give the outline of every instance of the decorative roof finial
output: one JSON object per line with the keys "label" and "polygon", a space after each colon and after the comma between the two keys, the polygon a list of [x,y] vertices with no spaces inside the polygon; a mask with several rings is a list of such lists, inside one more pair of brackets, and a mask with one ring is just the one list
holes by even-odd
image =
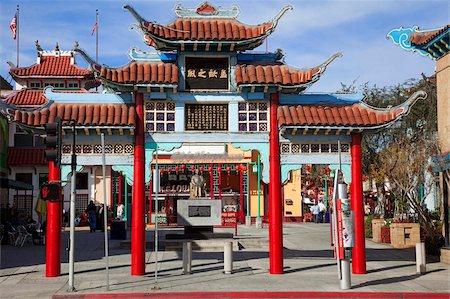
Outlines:
{"label": "decorative roof finial", "polygon": [[59,45],[57,41],[55,48],[55,51],[60,51]]}
{"label": "decorative roof finial", "polygon": [[36,50],[39,52],[43,51],[42,47],[40,45],[38,40],[35,41]]}
{"label": "decorative roof finial", "polygon": [[77,48],[78,50],[79,45],[78,41],[75,41],[75,42],[73,50],[74,52]]}

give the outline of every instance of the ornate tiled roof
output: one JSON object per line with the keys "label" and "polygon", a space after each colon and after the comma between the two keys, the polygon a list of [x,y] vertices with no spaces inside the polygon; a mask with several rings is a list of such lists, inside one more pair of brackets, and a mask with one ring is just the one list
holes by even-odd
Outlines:
{"label": "ornate tiled roof", "polygon": [[90,70],[78,67],[77,65],[73,63],[73,57],[69,56],[41,55],[39,58],[39,62],[33,65],[28,67],[12,68],[10,70],[11,75],[17,77],[87,77],[92,76],[92,72]]}
{"label": "ornate tiled roof", "polygon": [[287,106],[288,105],[278,107],[278,119],[279,125],[318,126],[356,126],[361,127],[382,125],[395,119],[403,110],[399,109],[392,111],[377,111],[366,107],[360,104],[352,104],[354,105],[330,106],[305,105]]}
{"label": "ornate tiled roof", "polygon": [[247,25],[240,22],[236,18],[239,13],[237,6],[233,6],[229,9],[217,8],[205,2],[194,9],[188,9],[177,5],[175,9],[178,18],[170,24],[164,25],[148,21],[143,18],[129,5],[124,6],[137,20],[141,30],[144,34],[144,39],[147,44],[160,50],[181,49],[185,49],[185,46],[192,47],[192,51],[203,50],[206,48],[197,49],[198,44],[208,44],[207,52],[211,43],[216,44],[220,43],[226,45],[217,49],[218,52],[224,49],[232,51],[253,49],[261,44],[267,36],[271,34],[275,29],[281,16],[288,10],[294,9],[290,6],[286,6],[270,21],[256,25]]}
{"label": "ornate tiled roof", "polygon": [[8,147],[7,152],[7,164],[10,166],[31,166],[46,165],[48,164],[44,158],[44,150],[46,149],[40,148],[26,148]]}
{"label": "ornate tiled roof", "polygon": [[18,106],[27,105],[33,106],[42,105],[47,102],[47,100],[44,95],[42,90],[35,90],[23,89],[18,92],[13,94],[12,94],[5,99],[5,103],[9,105],[14,105]]}
{"label": "ornate tiled roof", "polygon": [[[56,116],[65,119],[74,119],[77,126],[135,126],[135,106],[124,104],[53,104],[48,108],[46,108],[39,111],[31,112],[25,112],[18,110],[13,111],[14,121],[16,121],[29,126],[36,126],[41,127],[46,123],[54,122]],[[64,121],[62,125],[69,125],[69,121]]]}
{"label": "ornate tiled roof", "polygon": [[100,77],[109,81],[121,84],[178,84],[178,67],[174,64],[170,63],[156,62],[131,62],[128,64],[118,68],[102,67],[100,71]]}
{"label": "ornate tiled roof", "polygon": [[442,28],[431,30],[420,30],[417,26],[410,28],[406,28],[400,27],[400,28],[391,30],[387,35],[387,37],[392,39],[394,43],[402,47],[403,49],[416,52],[423,56],[427,56],[433,59],[437,59],[447,54],[450,48],[450,24]]}
{"label": "ornate tiled roof", "polygon": [[[45,104],[48,101],[44,94],[44,91],[40,89],[23,89],[10,95],[3,101],[8,105],[21,106],[37,106]],[[58,92],[69,93],[87,93],[86,89],[79,89],[77,90],[70,89],[66,90],[58,90]]]}
{"label": "ornate tiled roof", "polygon": [[415,93],[403,104],[390,109],[385,109],[372,107],[362,102],[349,105],[282,105],[278,107],[277,115],[279,126],[320,127],[348,128],[352,127],[365,128],[376,128],[386,126],[392,123],[408,113],[412,105],[419,99],[426,98],[426,92],[420,91]]}
{"label": "ornate tiled roof", "polygon": [[320,70],[319,68],[309,69],[297,69],[284,65],[236,65],[236,82],[238,85],[243,84],[277,84],[287,86],[303,84],[311,81],[314,74],[317,74]]}
{"label": "ornate tiled roof", "polygon": [[412,32],[410,37],[410,41],[412,45],[420,46],[425,45],[436,37],[450,28],[450,24],[442,28],[436,30],[426,31]]}

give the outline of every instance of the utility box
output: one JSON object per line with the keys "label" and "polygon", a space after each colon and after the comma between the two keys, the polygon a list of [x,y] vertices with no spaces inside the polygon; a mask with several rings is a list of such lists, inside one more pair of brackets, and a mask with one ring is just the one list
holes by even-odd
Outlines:
{"label": "utility box", "polygon": [[127,236],[126,221],[113,221],[111,222],[110,233],[110,239],[126,240]]}

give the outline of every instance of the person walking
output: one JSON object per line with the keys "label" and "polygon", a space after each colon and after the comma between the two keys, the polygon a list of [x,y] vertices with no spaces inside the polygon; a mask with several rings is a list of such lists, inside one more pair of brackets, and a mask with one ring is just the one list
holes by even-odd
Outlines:
{"label": "person walking", "polygon": [[319,210],[319,223],[323,223],[324,221],[324,217],[326,209],[326,207],[322,201],[321,199],[318,204]]}
{"label": "person walking", "polygon": [[318,223],[319,213],[319,208],[318,204],[315,203],[312,208],[313,220],[316,223]]}
{"label": "person walking", "polygon": [[96,230],[96,226],[97,210],[93,200],[91,200],[86,210],[86,212],[88,215],[90,230],[90,232],[95,232]]}

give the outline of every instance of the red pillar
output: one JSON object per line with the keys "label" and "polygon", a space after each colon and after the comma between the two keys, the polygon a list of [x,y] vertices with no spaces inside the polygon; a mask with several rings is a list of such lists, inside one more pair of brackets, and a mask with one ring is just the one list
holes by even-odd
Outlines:
{"label": "red pillar", "polygon": [[214,192],[213,177],[214,169],[213,171],[214,166],[212,162],[210,165],[211,170],[209,174],[210,174],[210,198],[213,199],[214,197]]}
{"label": "red pillar", "polygon": [[[61,231],[62,209],[62,202],[48,202],[47,226],[46,239],[46,277],[58,277],[61,273],[61,264],[60,260],[61,246]],[[59,181],[61,175],[59,167],[55,167],[53,162],[49,162],[49,174],[48,181]],[[61,189],[59,197],[61,198]]]}
{"label": "red pillar", "polygon": [[222,200],[222,191],[221,187],[222,179],[222,175],[221,164],[218,164],[218,168],[220,169],[220,171],[218,170],[218,183],[219,187],[218,194],[218,199]]}
{"label": "red pillar", "polygon": [[355,274],[366,274],[365,238],[364,225],[364,211],[363,202],[362,179],[361,145],[361,133],[356,134],[352,134],[351,157],[352,162],[351,167],[352,182],[351,185],[351,205],[354,215],[354,221],[355,245],[352,251],[352,272]]}
{"label": "red pillar", "polygon": [[279,98],[278,93],[272,93],[270,96],[270,134],[269,138],[270,150],[269,159],[270,171],[269,194],[269,242],[270,274],[283,274],[283,244],[282,221],[281,188],[281,177],[280,173],[281,169],[280,164],[279,137],[277,115],[278,102]]}
{"label": "red pillar", "polygon": [[135,91],[134,96],[135,100],[136,120],[134,154],[133,194],[132,205],[131,252],[131,275],[138,275],[140,276],[145,274],[145,183],[144,179],[145,175],[145,163],[144,140],[144,117],[143,94]]}
{"label": "red pillar", "polygon": [[244,208],[243,191],[243,170],[241,169],[239,170],[240,180],[240,191],[239,208],[239,219],[240,223],[244,223],[245,222],[244,217]]}

